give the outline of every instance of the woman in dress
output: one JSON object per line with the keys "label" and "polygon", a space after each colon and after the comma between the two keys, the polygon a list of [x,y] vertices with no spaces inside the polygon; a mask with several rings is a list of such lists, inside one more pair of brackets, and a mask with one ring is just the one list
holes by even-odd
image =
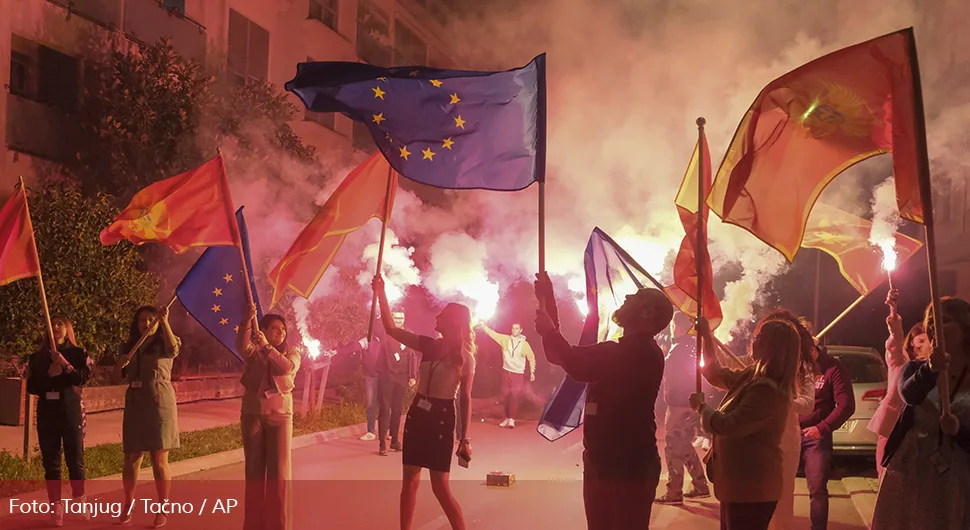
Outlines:
{"label": "woman in dress", "polygon": [[[27,392],[38,397],[37,406],[37,431],[44,469],[49,501],[55,507],[52,516],[54,526],[63,526],[65,508],[62,498],[62,448],[68,471],[75,504],[85,502],[85,475],[83,439],[83,408],[81,400],[81,388],[90,376],[87,352],[76,343],[72,322],[64,316],[56,315],[50,319],[56,347],[51,347],[49,339],[45,335],[42,347],[30,356],[28,363]],[[85,518],[89,518],[90,514],[81,514]]]}
{"label": "woman in dress", "polygon": [[704,375],[713,386],[729,390],[717,411],[705,404],[703,393],[691,394],[691,407],[700,413],[703,429],[713,435],[713,450],[707,455],[708,474],[720,505],[721,530],[767,530],[783,490],[782,436],[785,430],[792,401],[796,394],[796,376],[800,359],[799,333],[792,324],[782,320],[767,320],[760,323],[752,340],[751,353],[755,365],[740,371],[722,368],[714,354],[714,341],[707,322],[701,319],[698,329],[706,341],[704,352]]}
{"label": "woman in dress", "polygon": [[[908,361],[901,371],[897,388],[905,406],[886,443],[883,463],[887,465],[881,481],[871,528],[875,530],[964,530],[970,527],[970,506],[967,501],[970,490],[970,367],[970,304],[959,298],[944,297],[941,301],[943,333],[946,353],[935,347],[928,361],[920,360]],[[960,421],[960,429],[954,437],[943,433],[940,423],[941,407],[938,385],[939,371],[948,369],[951,411]],[[935,334],[933,304],[926,309],[923,325],[929,340],[933,343]]]}
{"label": "woman in dress", "polygon": [[[159,307],[145,306],[136,310],[129,332],[128,340],[122,347],[122,352],[115,369],[115,378],[127,381],[123,422],[123,446],[124,458],[123,475],[125,508],[119,516],[119,524],[130,524],[133,510],[128,510],[133,498],[144,453],[150,454],[158,502],[168,502],[171,488],[171,474],[168,461],[168,450],[179,448],[179,437],[176,396],[171,381],[172,364],[179,352],[181,341],[173,332],[168,321],[168,306]],[[167,523],[167,515],[160,513],[155,515],[153,528],[160,528]],[[136,351],[131,351],[143,335],[148,336]]]}
{"label": "woman in dress", "polygon": [[257,314],[255,304],[247,308],[246,320],[238,329],[236,342],[237,350],[245,359],[242,378],[244,392],[241,408],[241,426],[245,460],[245,489],[244,530],[287,530],[293,526],[290,517],[291,448],[293,424],[293,400],[292,393],[296,374],[300,367],[300,350],[288,345],[286,321],[281,315],[267,314],[259,321],[259,330],[251,330]]}
{"label": "woman in dress", "polygon": [[[448,303],[436,317],[436,331],[442,336],[437,339],[405,331],[394,324],[381,277],[377,276],[372,284],[379,300],[383,326],[390,337],[422,354],[416,395],[408,411],[405,424],[403,455],[403,479],[400,507],[401,530],[410,530],[422,468],[429,469],[433,492],[454,530],[464,530],[465,526],[460,506],[451,493],[449,482],[456,428],[456,396],[460,406],[460,432],[467,436],[471,413],[471,390],[475,369],[475,346],[470,311],[466,305]],[[463,437],[459,442],[456,455],[465,462],[471,460],[471,446],[469,438]]]}

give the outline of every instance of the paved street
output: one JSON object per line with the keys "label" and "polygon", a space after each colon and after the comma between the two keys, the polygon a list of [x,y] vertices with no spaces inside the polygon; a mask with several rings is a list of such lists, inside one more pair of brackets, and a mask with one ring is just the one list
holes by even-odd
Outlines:
{"label": "paved street", "polygon": [[[581,490],[581,432],[552,444],[535,433],[535,422],[520,422],[515,430],[500,429],[493,418],[483,422],[477,417],[470,432],[475,456],[469,470],[453,466],[453,488],[464,511],[468,528],[503,530],[525,528],[583,529],[585,524]],[[293,528],[396,529],[400,468],[400,453],[392,453],[387,458],[376,455],[376,442],[362,442],[352,437],[294,450]],[[177,478],[173,491],[173,502],[191,502],[195,514],[171,516],[169,527],[181,529],[210,528],[216,525],[239,529],[243,517],[239,506],[228,513],[211,513],[218,500],[229,498],[241,500],[243,467],[240,463]],[[705,530],[719,528],[717,501],[709,499],[679,507],[655,506],[652,528]],[[832,481],[829,488],[832,495],[830,530],[862,529],[866,528],[840,481]],[[448,529],[447,524],[433,496],[426,475],[420,491],[414,526],[416,530]],[[509,489],[484,486],[485,474],[495,470],[514,471],[518,482]],[[797,529],[808,528],[808,500],[804,479],[799,479],[796,502]],[[37,528],[46,522],[42,516],[24,516],[4,521],[4,529]],[[135,509],[135,528],[150,524],[152,516],[143,514],[143,503]],[[98,517],[98,523],[71,523],[69,527],[79,529],[107,527],[105,517]],[[137,498],[155,497],[149,482],[143,480]],[[98,500],[120,501],[116,492]],[[207,502],[204,515],[197,515],[203,501]]]}

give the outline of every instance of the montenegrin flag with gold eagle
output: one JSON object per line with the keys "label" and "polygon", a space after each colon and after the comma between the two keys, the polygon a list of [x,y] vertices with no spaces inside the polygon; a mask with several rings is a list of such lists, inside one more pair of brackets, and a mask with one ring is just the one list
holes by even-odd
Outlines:
{"label": "montenegrin flag with gold eagle", "polygon": [[180,254],[193,247],[229,246],[239,244],[239,233],[235,221],[223,157],[219,155],[197,168],[167,179],[152,184],[138,192],[128,205],[100,235],[102,245],[110,245],[125,239],[138,246],[146,242],[156,242],[165,244]]}
{"label": "montenegrin flag with gold eagle", "polygon": [[923,207],[919,192],[917,154],[920,148],[917,139],[917,75],[915,43],[912,27],[831,53],[804,65],[771,82],[762,90],[741,121],[714,181],[707,204],[725,222],[742,227],[792,260],[801,244],[812,207],[825,187],[845,169],[872,156],[892,153],[898,211],[902,218],[923,223]]}

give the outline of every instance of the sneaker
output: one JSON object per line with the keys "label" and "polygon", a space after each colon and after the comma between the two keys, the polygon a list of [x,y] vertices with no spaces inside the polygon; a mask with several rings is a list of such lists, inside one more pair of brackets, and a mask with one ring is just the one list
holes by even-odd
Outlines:
{"label": "sneaker", "polygon": [[510,429],[515,427],[515,420],[510,418],[508,421],[507,427],[510,428]]}
{"label": "sneaker", "polygon": [[709,489],[697,490],[699,489],[692,488],[691,490],[684,494],[684,497],[690,499],[700,499],[707,498],[711,496]]}
{"label": "sneaker", "polygon": [[670,494],[666,494],[661,497],[655,499],[655,503],[663,505],[683,505],[683,498],[673,498]]}
{"label": "sneaker", "polygon": [[52,525],[56,527],[62,527],[64,523],[65,507],[62,501],[55,502],[54,511],[52,515]]}
{"label": "sneaker", "polygon": [[387,447],[381,447],[379,450],[379,455],[382,456],[388,456],[388,452],[386,448]]}
{"label": "sneaker", "polygon": [[85,521],[89,521],[91,518],[91,514],[84,508],[84,504],[86,501],[86,496],[82,496],[78,497],[74,497],[71,501],[80,507],[81,511],[77,514],[79,518]]}
{"label": "sneaker", "polygon": [[399,452],[403,450],[403,449],[402,445],[398,442],[392,442],[389,448],[393,451]]}
{"label": "sneaker", "polygon": [[510,419],[508,418],[507,417],[504,421],[499,424],[499,427],[506,428],[504,427],[508,427]]}
{"label": "sneaker", "polygon": [[377,438],[375,434],[371,432],[367,432],[367,433],[360,437],[359,439],[362,441],[372,441],[376,439]]}

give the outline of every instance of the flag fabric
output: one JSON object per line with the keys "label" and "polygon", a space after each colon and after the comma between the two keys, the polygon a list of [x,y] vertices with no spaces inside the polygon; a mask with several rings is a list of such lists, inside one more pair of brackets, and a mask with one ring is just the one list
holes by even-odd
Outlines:
{"label": "flag fabric", "polygon": [[308,297],[334,258],[347,236],[374,217],[384,220],[385,214],[391,211],[397,187],[397,176],[380,153],[375,153],[346,177],[317,214],[302,231],[278,264],[269,274],[269,280],[273,287],[272,307],[280,300],[287,287],[304,297]]}
{"label": "flag fabric", "polygon": [[28,212],[26,192],[21,184],[0,211],[0,286],[6,285],[15,281],[40,274],[40,267],[37,258],[36,245]]}
{"label": "flag fabric", "polygon": [[359,63],[339,62],[299,63],[295,78],[285,84],[285,89],[298,95],[309,110],[316,112],[340,112],[367,126],[377,145],[396,172],[412,180],[440,188],[510,191],[520,190],[544,178],[545,142],[545,55],[540,55],[524,67],[502,72],[483,72],[437,69],[417,66],[386,68]]}
{"label": "flag fabric", "polygon": [[[711,160],[706,135],[702,132],[694,151],[675,201],[680,219],[685,230],[685,235],[675,260],[673,272],[674,284],[666,289],[667,294],[676,307],[686,314],[696,317],[698,292],[697,259],[701,261],[704,277],[700,290],[703,303],[702,308],[703,315],[708,321],[712,330],[718,327],[723,317],[719,301],[714,291],[712,266],[707,246],[707,236],[706,225],[708,217],[708,209],[706,204],[698,204],[698,181],[703,178],[704,194],[705,198],[711,187]],[[700,220],[703,220],[703,232],[700,237],[702,243],[698,251],[697,247],[698,232],[702,227]],[[703,161],[703,176],[701,172],[700,161]]]}
{"label": "flag fabric", "polygon": [[[622,334],[622,330],[612,320],[612,315],[622,304],[626,296],[646,287],[654,287],[663,291],[662,286],[607,234],[597,227],[593,231],[588,241],[584,256],[584,264],[588,312],[579,345],[589,345],[610,340],[617,340]],[[567,374],[544,409],[536,431],[550,441],[555,441],[581,426],[585,402],[586,384],[574,381]]]}
{"label": "flag fabric", "polygon": [[[883,255],[881,250],[870,243],[872,222],[819,202],[813,209],[801,247],[822,250],[835,258],[844,277],[860,295],[866,295],[887,280],[887,274],[883,267]],[[895,250],[897,254],[897,263],[901,264],[914,255],[922,246],[922,242],[899,233],[895,234]]]}
{"label": "flag fabric", "polygon": [[913,34],[910,28],[837,51],[810,62],[773,81],[764,88],[742,119],[714,181],[707,203],[723,221],[742,227],[792,260],[800,245],[811,209],[822,191],[835,177],[850,166],[875,155],[892,153],[899,213],[902,217],[918,222],[924,219],[918,184],[916,124],[912,44]]}
{"label": "flag fabric", "polygon": [[238,243],[238,234],[234,219],[230,215],[232,204],[223,159],[221,154],[197,168],[167,179],[152,184],[138,192],[128,205],[100,235],[102,245],[110,245],[125,239],[137,245],[147,242],[157,242],[165,244],[180,254],[192,247],[234,245]]}
{"label": "flag fabric", "polygon": [[208,331],[242,362],[243,358],[236,348],[235,341],[239,327],[245,317],[248,300],[244,281],[248,280],[259,319],[263,317],[254,278],[247,230],[243,214],[243,206],[236,211],[236,220],[246,261],[246,269],[249,273],[248,279],[243,279],[243,268],[238,248],[223,246],[207,248],[176,288],[176,294],[185,309]]}

